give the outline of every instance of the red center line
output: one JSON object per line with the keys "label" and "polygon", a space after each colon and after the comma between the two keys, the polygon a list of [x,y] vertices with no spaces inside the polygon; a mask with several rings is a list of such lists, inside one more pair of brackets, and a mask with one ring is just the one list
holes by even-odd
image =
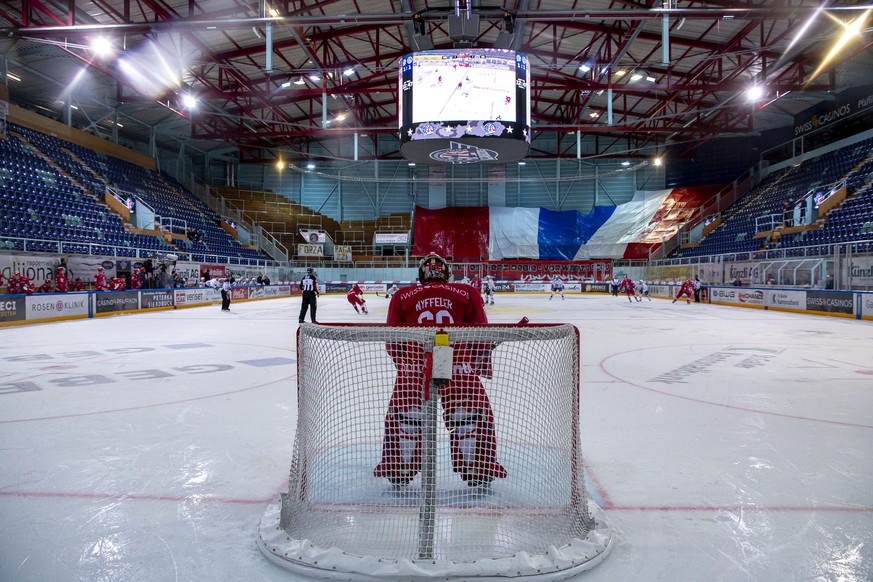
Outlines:
{"label": "red center line", "polygon": [[[610,503],[601,509],[607,511],[642,512],[776,512],[873,513],[873,506],[860,506],[831,505],[809,506],[744,504],[726,505],[659,505],[655,506],[637,505],[614,505]],[[267,505],[274,500],[275,496],[251,499],[204,495],[175,496],[171,495],[142,494],[94,493],[8,491],[0,491],[0,497],[25,497],[67,499],[78,499],[148,501],[168,501],[176,503],[210,503],[240,505]],[[284,484],[280,489],[284,489]]]}

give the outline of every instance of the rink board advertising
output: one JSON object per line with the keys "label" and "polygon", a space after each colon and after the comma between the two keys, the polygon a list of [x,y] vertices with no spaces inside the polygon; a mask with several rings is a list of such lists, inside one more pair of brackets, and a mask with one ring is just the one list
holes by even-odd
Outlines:
{"label": "rink board advertising", "polygon": [[806,294],[806,310],[811,311],[833,313],[852,314],[854,309],[854,294],[850,292],[830,291],[808,291]]}
{"label": "rink board advertising", "polygon": [[170,307],[174,306],[174,293],[171,291],[147,291],[141,293],[141,305],[142,309],[157,308]]}
{"label": "rink board advertising", "polygon": [[25,298],[20,296],[6,296],[0,295],[0,322],[22,321],[26,319],[25,302]]}
{"label": "rink board advertising", "polygon": [[122,292],[100,293],[95,294],[95,313],[99,314],[106,313],[135,310],[139,309],[139,293],[134,291],[129,292]]}

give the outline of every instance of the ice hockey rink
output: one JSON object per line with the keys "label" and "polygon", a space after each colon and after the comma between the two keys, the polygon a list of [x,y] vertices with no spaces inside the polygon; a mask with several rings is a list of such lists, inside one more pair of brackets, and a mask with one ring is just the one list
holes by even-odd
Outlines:
{"label": "ice hockey rink", "polygon": [[[603,508],[615,532],[615,546],[603,563],[573,581],[823,581],[860,582],[873,580],[873,323],[856,320],[659,300],[629,303],[624,297],[567,295],[566,301],[544,295],[500,296],[488,310],[490,321],[570,322],[580,328],[582,341],[582,446],[589,492]],[[267,505],[287,486],[296,417],[296,366],[294,341],[300,298],[232,304],[230,314],[212,306],[0,329],[0,578],[3,582],[64,581],[285,581],[302,579],[268,561],[257,548],[258,525]],[[384,322],[387,300],[369,295],[370,315],[356,315],[343,296],[321,296],[318,320]]]}

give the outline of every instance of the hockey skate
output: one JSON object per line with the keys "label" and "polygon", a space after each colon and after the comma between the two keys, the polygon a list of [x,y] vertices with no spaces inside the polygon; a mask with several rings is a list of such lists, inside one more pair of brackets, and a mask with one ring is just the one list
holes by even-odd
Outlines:
{"label": "hockey skate", "polygon": [[389,461],[381,461],[374,470],[374,477],[386,477],[390,483],[395,486],[402,487],[408,486],[418,473],[418,469],[410,465],[396,464]]}

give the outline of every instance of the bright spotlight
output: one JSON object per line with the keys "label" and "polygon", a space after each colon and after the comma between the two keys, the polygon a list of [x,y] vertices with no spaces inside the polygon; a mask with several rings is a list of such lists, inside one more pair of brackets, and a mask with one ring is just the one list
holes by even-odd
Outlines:
{"label": "bright spotlight", "polygon": [[321,77],[317,74],[312,74],[308,76],[311,81],[317,82],[321,80]]}
{"label": "bright spotlight", "polygon": [[353,68],[348,68],[343,71],[343,75],[347,77],[352,77],[355,73],[355,69]]}
{"label": "bright spotlight", "polygon": [[110,57],[114,52],[114,48],[110,40],[105,37],[100,36],[93,39],[91,43],[91,49],[96,55],[102,58]]}
{"label": "bright spotlight", "polygon": [[858,39],[865,24],[873,9],[868,9],[853,21],[847,23],[839,22],[845,28],[841,36],[831,48],[818,67],[809,78],[811,80],[816,78],[828,65],[845,47],[850,42]]}
{"label": "bright spotlight", "polygon": [[653,161],[654,165],[656,166],[660,166],[662,165],[662,161],[660,157],[655,157]]}
{"label": "bright spotlight", "polygon": [[291,86],[292,82],[290,81],[284,81],[280,86],[282,89],[287,88]]}
{"label": "bright spotlight", "polygon": [[628,161],[624,161],[620,164],[625,167],[626,167],[630,165],[630,162]]}
{"label": "bright spotlight", "polygon": [[756,101],[763,97],[764,92],[761,86],[755,85],[745,92],[747,97],[750,101]]}
{"label": "bright spotlight", "polygon": [[316,167],[314,163],[308,163],[306,166],[306,167],[308,170],[312,170]]}
{"label": "bright spotlight", "polygon": [[189,94],[184,94],[182,97],[182,103],[184,107],[188,109],[192,109],[196,108],[197,104],[196,98]]}
{"label": "bright spotlight", "polygon": [[584,73],[586,73],[590,71],[591,69],[591,67],[587,64],[583,64],[579,66],[579,70]]}
{"label": "bright spotlight", "polygon": [[285,165],[283,161],[282,160],[278,160],[276,164],[277,169],[281,171],[282,170],[284,169]]}

